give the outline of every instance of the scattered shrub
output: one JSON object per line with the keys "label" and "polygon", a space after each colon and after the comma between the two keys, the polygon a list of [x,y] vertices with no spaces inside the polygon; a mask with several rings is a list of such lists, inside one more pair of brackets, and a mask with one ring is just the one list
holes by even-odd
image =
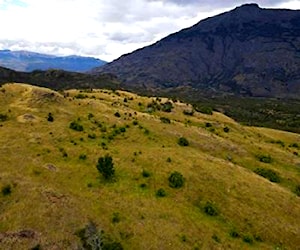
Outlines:
{"label": "scattered shrub", "polygon": [[90,134],[88,134],[88,138],[91,139],[96,139],[96,134],[94,133]]}
{"label": "scattered shrub", "polygon": [[84,130],[82,125],[81,125],[76,121],[74,121],[70,123],[69,128],[70,128],[76,131],[80,131],[79,132]]}
{"label": "scattered shrub", "polygon": [[113,115],[116,117],[120,118],[121,116],[119,112],[117,112]]}
{"label": "scattered shrub", "polygon": [[115,171],[114,168],[114,164],[111,156],[109,155],[105,155],[104,157],[100,157],[98,160],[98,163],[96,167],[97,167],[98,171],[102,174],[105,179],[111,179],[114,175]]}
{"label": "scattered shrub", "polygon": [[136,120],[134,120],[133,123],[134,126],[138,125],[138,121]]}
{"label": "scattered shrub", "polygon": [[118,223],[122,220],[121,219],[120,214],[118,212],[114,212],[112,218],[112,223],[115,223],[113,224]]}
{"label": "scattered shrub", "polygon": [[184,184],[185,181],[183,175],[180,173],[176,171],[172,173],[171,173],[168,179],[169,181],[169,186],[173,188],[181,188]]}
{"label": "scattered shrub", "polygon": [[194,110],[185,110],[184,109],[183,114],[189,116],[193,116],[194,112]]}
{"label": "scattered shrub", "polygon": [[216,207],[213,203],[208,201],[208,203],[207,201],[203,208],[204,213],[205,213],[210,216],[217,216],[219,213],[218,209]]}
{"label": "scattered shrub", "polygon": [[86,160],[87,159],[87,155],[85,154],[81,154],[79,157],[80,160]]}
{"label": "scattered shrub", "polygon": [[141,188],[146,188],[148,186],[144,183],[143,183],[141,184],[140,185]]}
{"label": "scattered shrub", "polygon": [[81,242],[81,247],[77,249],[98,250],[123,250],[121,243],[114,241],[113,241],[108,237],[105,235],[103,230],[98,230],[96,225],[94,222],[90,222],[82,229],[77,231],[75,234],[80,238]]}
{"label": "scattered shrub", "polygon": [[91,112],[90,114],[89,112],[88,117],[89,120],[93,118],[94,116]]}
{"label": "scattered shrub", "polygon": [[271,156],[269,155],[257,155],[257,157],[260,162],[267,163],[271,163],[273,160]]}
{"label": "scattered shrub", "polygon": [[156,195],[158,197],[165,197],[166,195],[166,191],[162,188],[161,188],[157,190]]}
{"label": "scattered shrub", "polygon": [[[288,146],[291,147],[296,148],[300,148],[300,145],[297,143],[292,143]],[[1,118],[0,116],[0,120],[1,122]]]}
{"label": "scattered shrub", "polygon": [[8,120],[8,116],[5,114],[1,114],[0,112],[0,122],[4,122],[4,121]]}
{"label": "scattered shrub", "polygon": [[249,244],[252,244],[253,242],[253,237],[250,235],[244,235],[243,237],[243,241]]}
{"label": "scattered shrub", "polygon": [[213,113],[213,109],[211,107],[205,106],[197,107],[199,106],[194,106],[194,109],[198,112],[205,114],[212,115]]}
{"label": "scattered shrub", "polygon": [[168,164],[169,163],[173,162],[172,161],[172,160],[169,156],[167,159]]}
{"label": "scattered shrub", "polygon": [[233,238],[239,238],[240,236],[240,234],[236,231],[238,230],[232,229],[231,229],[229,233],[229,235]]}
{"label": "scattered shrub", "polygon": [[227,126],[223,128],[223,131],[226,133],[228,133],[230,130]]}
{"label": "scattered shrub", "polygon": [[300,196],[300,184],[298,184],[295,188],[295,192],[297,196]]}
{"label": "scattered shrub", "polygon": [[212,124],[208,122],[206,122],[205,125],[206,128],[208,128],[212,127]]}
{"label": "scattered shrub", "polygon": [[218,243],[221,243],[221,241],[219,237],[218,237],[215,233],[212,237],[213,240]]}
{"label": "scattered shrub", "polygon": [[54,120],[54,118],[52,114],[53,113],[49,113],[47,119],[48,122],[53,122]]}
{"label": "scattered shrub", "polygon": [[189,144],[188,140],[186,138],[182,137],[181,136],[178,140],[178,144],[181,146],[188,146]]}
{"label": "scattered shrub", "polygon": [[41,250],[42,249],[40,244],[39,244],[35,245],[35,246],[30,249],[32,250]]}
{"label": "scattered shrub", "polygon": [[4,186],[3,186],[1,191],[3,196],[7,196],[11,194],[12,190],[12,189],[11,185],[6,185]]}
{"label": "scattered shrub", "polygon": [[161,106],[161,110],[165,112],[171,112],[174,107],[173,106],[171,102],[169,101],[167,102],[162,104]]}
{"label": "scattered shrub", "polygon": [[142,176],[145,178],[147,178],[151,176],[151,173],[148,171],[147,170],[143,170],[142,172]]}
{"label": "scattered shrub", "polygon": [[82,99],[87,98],[87,95],[85,95],[81,93],[78,94],[73,97],[77,99]]}
{"label": "scattered shrub", "polygon": [[272,182],[279,183],[281,181],[280,177],[277,172],[274,171],[270,169],[260,168],[258,168],[254,170],[255,173],[271,181]]}
{"label": "scattered shrub", "polygon": [[160,119],[162,123],[170,124],[171,122],[171,120],[169,118],[165,117],[161,117]]}

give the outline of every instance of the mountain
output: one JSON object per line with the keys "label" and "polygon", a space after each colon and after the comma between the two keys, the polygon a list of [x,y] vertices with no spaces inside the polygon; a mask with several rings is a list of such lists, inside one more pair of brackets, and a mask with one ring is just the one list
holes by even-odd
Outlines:
{"label": "mountain", "polygon": [[77,88],[77,89],[84,88],[104,88],[115,89],[119,88],[119,82],[114,75],[110,74],[106,74],[92,75],[76,72],[71,72],[60,70],[49,70],[45,71],[37,70],[30,72],[20,72],[5,68],[0,67],[0,86],[5,83],[13,82],[24,83],[29,83],[35,85],[54,89],[59,90]]}
{"label": "mountain", "polygon": [[300,11],[296,10],[274,9],[264,9],[255,4],[245,4],[231,11],[203,20],[191,27],[170,35],[152,45],[122,56],[118,59],[99,68],[94,69],[91,73],[109,72],[118,76],[123,81],[123,86],[129,89],[141,90],[141,92],[153,91],[155,93],[162,90],[171,91],[177,95],[184,93],[186,97],[196,99],[200,96],[213,96],[228,95],[261,97],[300,98]]}
{"label": "mountain", "polygon": [[[0,222],[0,249],[16,249],[20,250],[37,249],[160,249],[168,250],[179,249],[282,249],[290,250],[299,249],[300,235],[300,135],[271,129],[243,126],[217,111],[209,115],[191,111],[191,105],[165,98],[144,97],[128,92],[93,89],[85,90],[68,90],[57,92],[49,89],[23,84],[5,84],[0,89]],[[111,179],[106,179],[99,170],[103,165],[114,171]],[[100,247],[99,241],[106,245]]]}
{"label": "mountain", "polygon": [[0,50],[0,66],[8,68],[19,71],[29,72],[35,70],[61,69],[62,70],[78,72],[84,72],[96,67],[100,66],[105,64],[106,62],[99,59],[94,58],[90,57],[72,56],[60,57],[55,56],[25,51],[20,51]]}

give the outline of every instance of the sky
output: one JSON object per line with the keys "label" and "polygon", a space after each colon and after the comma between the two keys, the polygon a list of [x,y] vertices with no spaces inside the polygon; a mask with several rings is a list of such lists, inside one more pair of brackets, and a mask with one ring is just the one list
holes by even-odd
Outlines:
{"label": "sky", "polygon": [[[23,50],[56,55],[79,55],[96,57],[108,61],[116,59],[122,55],[151,44],[170,34],[191,26],[203,19],[224,12],[251,1],[227,0],[0,0],[0,49]],[[300,0],[257,0],[256,3],[263,8],[277,8],[300,9]]]}

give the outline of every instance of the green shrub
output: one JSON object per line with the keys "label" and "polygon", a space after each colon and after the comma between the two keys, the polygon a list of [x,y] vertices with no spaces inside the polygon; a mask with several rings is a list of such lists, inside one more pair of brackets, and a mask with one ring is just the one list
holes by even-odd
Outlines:
{"label": "green shrub", "polygon": [[236,229],[231,229],[229,233],[229,235],[233,238],[239,238],[240,236],[240,235],[237,231]]}
{"label": "green shrub", "polygon": [[142,176],[145,178],[147,178],[151,176],[151,173],[148,171],[147,170],[143,170],[142,172]]}
{"label": "green shrub", "polygon": [[96,134],[94,133],[90,134],[88,134],[88,138],[91,139],[96,139]]}
{"label": "green shrub", "polygon": [[171,112],[174,107],[173,106],[171,102],[169,101],[167,102],[162,104],[161,106],[161,110],[165,112]]}
{"label": "green shrub", "polygon": [[156,195],[158,197],[165,197],[166,195],[166,191],[162,188],[161,188],[157,190]]}
{"label": "green shrub", "polygon": [[226,133],[228,133],[230,130],[227,126],[223,128],[223,131]]}
{"label": "green shrub", "polygon": [[121,116],[119,112],[117,112],[113,115],[116,117],[120,118]]}
{"label": "green shrub", "polygon": [[208,201],[208,203],[207,201],[203,208],[204,213],[205,213],[210,216],[217,216],[219,213],[218,209],[216,207],[213,203]]}
{"label": "green shrub", "polygon": [[112,178],[114,176],[115,172],[114,168],[114,164],[111,156],[107,155],[103,156],[105,157],[100,157],[98,160],[97,166],[96,166],[98,170],[103,176],[107,180]]}
{"label": "green shrub", "polygon": [[162,123],[170,124],[171,122],[171,120],[169,118],[165,117],[161,117],[160,119]]}
{"label": "green shrub", "polygon": [[188,146],[189,145],[189,141],[185,138],[184,137],[180,137],[178,140],[178,144],[181,146]]}
{"label": "green shrub", "polygon": [[194,110],[185,110],[184,109],[183,114],[189,116],[193,116],[194,112]]}
{"label": "green shrub", "polygon": [[270,169],[260,168],[258,168],[254,170],[255,173],[271,181],[272,182],[278,183],[282,180],[281,179],[277,172],[274,171]]}
{"label": "green shrub", "polygon": [[211,107],[205,106],[197,107],[199,106],[194,106],[195,110],[198,112],[205,114],[212,115],[213,113],[213,109]]}
{"label": "green shrub", "polygon": [[269,155],[264,155],[260,154],[262,155],[257,155],[257,157],[260,162],[267,163],[271,163],[273,160],[271,156]]}
{"label": "green shrub", "polygon": [[243,237],[243,241],[249,244],[252,244],[253,242],[253,237],[250,235],[244,235]]}
{"label": "green shrub", "polygon": [[168,179],[169,181],[169,186],[173,188],[181,188],[184,184],[185,181],[183,175],[180,173],[176,171],[172,173],[171,173]]}
{"label": "green shrub", "polygon": [[118,212],[114,212],[112,218],[112,223],[115,223],[113,224],[118,223],[122,220],[121,219],[120,214]]}
{"label": "green shrub", "polygon": [[[300,148],[300,145],[297,143],[292,143],[288,146],[291,147],[296,148]],[[1,122],[1,118],[0,120]]]}
{"label": "green shrub", "polygon": [[4,121],[8,120],[8,116],[5,114],[1,114],[0,112],[0,122],[4,122]]}
{"label": "green shrub", "polygon": [[80,160],[86,160],[87,159],[87,155],[85,154],[81,154],[79,157]]}
{"label": "green shrub", "polygon": [[54,117],[53,117],[52,113],[49,113],[47,119],[47,121],[52,122],[54,121]]}
{"label": "green shrub", "polygon": [[297,186],[296,184],[295,191],[295,192],[297,196],[300,196],[300,184],[298,184]]}
{"label": "green shrub", "polygon": [[1,191],[3,196],[7,196],[11,194],[12,190],[12,189],[11,185],[5,185],[4,188],[3,186]]}
{"label": "green shrub", "polygon": [[80,131],[79,132],[84,130],[82,125],[81,125],[76,121],[74,121],[70,123],[69,128],[70,128],[76,131]]}

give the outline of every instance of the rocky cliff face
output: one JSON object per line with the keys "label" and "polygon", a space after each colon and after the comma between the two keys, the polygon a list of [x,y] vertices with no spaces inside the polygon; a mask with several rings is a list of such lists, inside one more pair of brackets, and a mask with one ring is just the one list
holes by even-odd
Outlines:
{"label": "rocky cliff face", "polygon": [[109,64],[95,69],[93,73],[107,72],[115,74],[123,81],[123,86],[130,89],[166,89],[187,88],[201,93],[214,95],[233,94],[240,96],[255,96],[300,98],[300,11],[277,9],[263,9],[255,4],[247,4],[230,11],[211,18],[206,19],[191,27],[171,35],[152,45],[123,56]]}

